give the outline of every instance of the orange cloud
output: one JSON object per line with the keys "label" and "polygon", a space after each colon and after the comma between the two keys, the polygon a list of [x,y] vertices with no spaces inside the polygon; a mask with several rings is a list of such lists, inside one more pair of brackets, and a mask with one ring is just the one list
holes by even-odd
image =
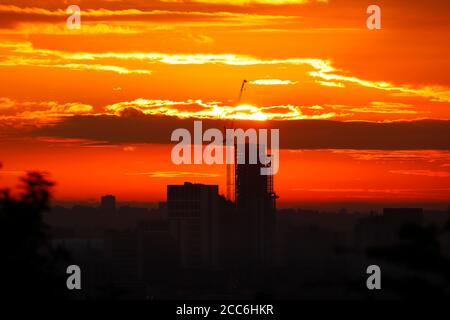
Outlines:
{"label": "orange cloud", "polygon": [[312,119],[329,119],[335,117],[337,113],[326,113],[307,115],[301,111],[304,107],[290,105],[276,106],[264,106],[260,107],[251,105],[226,106],[216,102],[204,102],[200,100],[175,101],[167,100],[159,100],[137,99],[136,100],[127,102],[121,102],[106,106],[105,109],[108,113],[119,115],[129,114],[129,109],[131,109],[145,115],[158,115],[173,116],[181,118],[216,119],[264,120],[289,120]]}
{"label": "orange cloud", "polygon": [[273,79],[260,79],[256,80],[253,80],[249,82],[250,84],[257,85],[293,85],[299,83],[296,81],[287,80]]}
{"label": "orange cloud", "polygon": [[[270,25],[274,23],[281,25],[298,22],[300,18],[298,16],[242,13],[236,12],[212,11],[214,12],[199,11],[155,10],[127,9],[110,10],[101,8],[97,9],[85,8],[81,7],[82,28],[73,34],[94,33],[135,33],[144,32],[160,28],[164,25],[170,26],[205,27],[218,26],[237,27]],[[48,33],[63,33],[68,15],[64,9],[51,10],[37,7],[21,7],[13,5],[0,5],[0,28],[17,29],[21,32],[31,32],[40,34],[38,26],[46,25],[41,31]]]}
{"label": "orange cloud", "polygon": [[135,116],[143,115],[150,116],[165,116],[181,118],[214,119],[259,120],[291,120],[314,119],[329,119],[335,117],[337,113],[326,113],[304,114],[301,109],[313,108],[319,112],[318,106],[310,107],[305,107],[289,105],[281,106],[261,106],[245,105],[231,106],[223,105],[219,102],[205,102],[199,99],[182,101],[140,99],[115,103],[105,107],[103,112],[95,112],[93,106],[76,102],[60,104],[54,101],[34,102],[15,101],[8,98],[0,98],[0,119],[15,125],[26,123],[44,124],[52,122],[61,117],[80,115],[102,115]]}
{"label": "orange cloud", "polygon": [[[313,70],[306,73],[313,78],[318,78],[328,86],[342,87],[342,84],[346,83],[388,92],[395,96],[419,96],[437,102],[450,102],[450,90],[446,87],[433,87],[429,86],[416,88],[407,85],[401,86],[382,81],[374,81],[361,79],[357,77],[340,75],[339,70],[333,67],[330,60],[307,58],[263,59],[247,55],[231,54],[172,54],[149,52],[68,52],[56,50],[37,49],[29,42],[10,43],[0,43],[0,48],[11,51],[12,55],[0,61],[0,65],[27,65],[65,67],[89,68],[80,65],[80,61],[84,61],[83,65],[91,64],[93,69],[113,71],[120,73],[133,73],[148,74],[151,70],[141,69],[129,69],[122,66],[103,65],[93,62],[98,60],[111,59],[121,61],[135,60],[153,64],[188,65],[219,64],[235,66],[274,65],[307,65]],[[363,110],[359,112],[368,112]]]}
{"label": "orange cloud", "polygon": [[436,162],[445,162],[450,161],[450,151],[436,150],[334,150],[331,152],[338,154],[343,154],[348,155],[358,160],[370,161],[389,162],[395,162],[399,161],[404,162],[413,162],[422,161],[427,162],[431,161]]}
{"label": "orange cloud", "polygon": [[442,177],[442,178],[446,177],[450,177],[450,172],[439,171],[425,170],[391,170],[388,172],[396,174],[409,175],[425,176],[430,177]]}
{"label": "orange cloud", "polygon": [[318,82],[327,86],[334,86],[342,87],[342,83],[347,83],[356,84],[363,87],[373,88],[374,89],[392,92],[394,96],[418,96],[430,99],[430,101],[441,102],[450,102],[450,90],[445,87],[434,87],[428,86],[415,89],[408,85],[402,86],[397,86],[388,82],[380,81],[373,81],[361,79],[356,77],[340,75],[336,73],[337,70],[330,66],[329,68],[316,71],[309,72],[309,75],[315,78],[319,78],[326,81],[325,82]]}
{"label": "orange cloud", "polygon": [[[71,59],[58,54],[51,53],[51,50],[34,50],[30,43],[24,43],[4,42],[0,44],[0,49],[4,49],[6,54],[2,55],[0,50],[0,66],[12,67],[17,66],[30,66],[48,68],[58,68],[74,70],[90,70],[114,72],[120,74],[150,74],[151,70],[136,69],[132,69],[121,66],[86,62],[81,64],[80,59]],[[92,59],[84,59],[88,61]],[[73,60],[69,62],[68,60]]]}
{"label": "orange cloud", "polygon": [[320,3],[327,3],[329,0],[162,0],[162,2],[175,3],[190,3],[190,2],[194,3],[217,4],[221,4],[239,6],[246,6],[254,4],[273,5],[271,6],[284,5],[300,5],[317,2]]}
{"label": "orange cloud", "polygon": [[71,116],[75,115],[92,114],[93,112],[93,107],[89,105],[80,103],[68,103],[60,104],[54,101],[34,102],[12,100],[4,97],[0,99],[0,120],[14,126],[20,126],[29,123],[35,124],[36,125],[49,123],[61,117]]}
{"label": "orange cloud", "polygon": [[353,112],[366,113],[370,113],[393,114],[417,114],[417,110],[413,110],[414,106],[409,104],[399,103],[385,102],[373,101],[370,106],[356,107],[348,107],[344,106],[344,108],[349,108],[349,111]]}
{"label": "orange cloud", "polygon": [[127,173],[124,175],[137,175],[150,177],[155,178],[193,178],[191,177],[198,178],[211,178],[218,177],[221,175],[219,174],[210,173],[198,172],[194,172],[172,171],[154,171],[152,172]]}

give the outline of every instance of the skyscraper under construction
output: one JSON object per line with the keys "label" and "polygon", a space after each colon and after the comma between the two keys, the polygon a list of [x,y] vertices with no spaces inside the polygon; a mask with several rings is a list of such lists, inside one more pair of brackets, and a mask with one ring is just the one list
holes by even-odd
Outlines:
{"label": "skyscraper under construction", "polygon": [[[276,197],[273,186],[273,174],[265,175],[261,173],[261,168],[269,168],[271,164],[264,164],[258,159],[252,163],[249,158],[250,149],[255,147],[247,143],[239,149],[239,146],[235,147],[235,200],[236,208],[241,218],[242,236],[242,247],[250,263],[262,264],[268,263],[275,225]],[[259,145],[256,146],[256,150],[259,150]]]}

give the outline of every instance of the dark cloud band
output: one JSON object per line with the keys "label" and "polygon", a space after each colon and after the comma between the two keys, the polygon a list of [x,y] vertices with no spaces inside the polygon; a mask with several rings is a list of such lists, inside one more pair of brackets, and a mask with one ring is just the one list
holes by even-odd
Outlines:
{"label": "dark cloud band", "polygon": [[[233,126],[237,128],[280,128],[280,146],[284,149],[369,149],[392,150],[414,150],[425,149],[450,150],[450,121],[442,120],[428,120],[380,123],[372,122],[344,122],[321,120],[295,120],[291,121],[234,121]],[[48,136],[61,138],[80,139],[111,143],[150,143],[163,144],[170,143],[170,137],[173,130],[180,128],[193,129],[193,119],[183,119],[161,116],[141,116],[124,117],[114,116],[76,116],[64,119],[59,123],[34,130],[32,134],[36,136]],[[203,120],[203,126],[204,130],[211,128],[223,129],[232,125],[230,121],[214,120]]]}

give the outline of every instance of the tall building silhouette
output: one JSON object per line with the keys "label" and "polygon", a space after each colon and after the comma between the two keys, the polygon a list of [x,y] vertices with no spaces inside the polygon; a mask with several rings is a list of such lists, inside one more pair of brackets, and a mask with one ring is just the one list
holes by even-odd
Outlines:
{"label": "tall building silhouette", "polygon": [[182,185],[167,185],[167,205],[169,224],[171,234],[177,241],[180,259],[180,265],[183,267],[214,267],[218,265],[219,256],[219,226],[218,222],[219,216],[219,201],[218,186],[214,185],[194,184],[186,182]]}
{"label": "tall building silhouette", "polygon": [[[275,226],[276,196],[273,186],[273,175],[261,175],[261,169],[270,165],[261,163],[258,158],[256,163],[251,163],[249,155],[250,147],[248,143],[240,148],[235,146],[235,160],[240,160],[235,162],[235,194],[236,208],[241,218],[242,235],[244,240],[242,245],[251,263],[263,263],[268,262],[270,251],[270,245],[273,237]],[[256,150],[258,150],[259,145],[256,145]],[[240,150],[244,150],[243,154]]]}

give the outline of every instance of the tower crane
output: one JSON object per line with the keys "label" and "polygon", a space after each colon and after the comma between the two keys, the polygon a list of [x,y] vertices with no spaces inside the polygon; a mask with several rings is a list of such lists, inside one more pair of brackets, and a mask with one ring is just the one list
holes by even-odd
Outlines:
{"label": "tower crane", "polygon": [[[234,182],[235,178],[233,172],[233,165],[227,161],[226,166],[226,195],[229,201],[235,200],[233,196],[232,200],[234,186]],[[244,79],[242,82],[239,93],[238,99],[236,105],[237,106],[240,104],[242,97],[244,91],[248,82],[249,81]],[[232,118],[229,127],[231,129],[235,128],[234,127],[234,119]],[[224,128],[224,137],[226,137],[226,125]],[[228,147],[230,146],[226,146],[226,148]]]}

